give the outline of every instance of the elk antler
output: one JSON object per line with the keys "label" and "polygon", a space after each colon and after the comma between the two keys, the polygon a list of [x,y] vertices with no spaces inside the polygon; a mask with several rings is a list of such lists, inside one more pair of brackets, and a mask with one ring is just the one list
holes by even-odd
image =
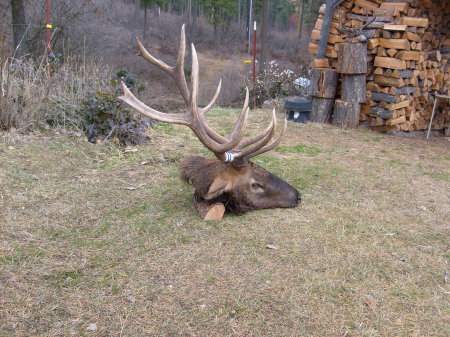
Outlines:
{"label": "elk antler", "polygon": [[220,80],[215,94],[209,104],[203,108],[198,107],[199,69],[197,53],[193,44],[191,45],[192,53],[191,91],[189,90],[184,72],[184,61],[186,48],[184,24],[181,29],[180,43],[176,65],[172,67],[152,56],[136,37],[139,55],[152,64],[169,74],[174,80],[187,106],[187,111],[181,114],[165,113],[156,110],[146,105],[134,96],[124,83],[121,83],[124,95],[119,98],[131,107],[147,117],[161,122],[186,125],[191,128],[203,145],[211,151],[221,161],[228,162],[237,167],[245,166],[250,158],[273,149],[279,144],[286,129],[287,122],[285,118],[283,129],[276,139],[270,145],[269,143],[275,133],[276,123],[275,108],[273,111],[272,120],[268,127],[259,134],[247,139],[243,139],[244,132],[249,110],[249,95],[248,88],[246,88],[246,95],[243,107],[231,133],[226,137],[220,135],[208,126],[205,115],[213,106],[220,92],[221,84]]}

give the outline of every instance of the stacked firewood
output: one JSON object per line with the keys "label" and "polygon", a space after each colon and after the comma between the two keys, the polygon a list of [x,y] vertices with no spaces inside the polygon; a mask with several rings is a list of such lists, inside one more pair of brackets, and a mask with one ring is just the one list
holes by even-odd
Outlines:
{"label": "stacked firewood", "polygon": [[[329,68],[340,72],[338,56],[340,48],[351,43],[364,43],[367,47],[366,97],[360,109],[359,118],[360,123],[369,123],[373,130],[382,131],[398,130],[409,131],[426,129],[430,120],[436,93],[450,95],[450,0],[345,0],[334,10],[326,52],[326,59],[315,59],[311,65],[315,68]],[[433,129],[448,128],[450,121],[450,110],[445,102],[440,105],[433,123]],[[322,7],[314,29],[311,35],[312,41],[309,45],[309,52],[315,55],[326,8]],[[336,91],[345,93],[345,85],[341,85]]]}

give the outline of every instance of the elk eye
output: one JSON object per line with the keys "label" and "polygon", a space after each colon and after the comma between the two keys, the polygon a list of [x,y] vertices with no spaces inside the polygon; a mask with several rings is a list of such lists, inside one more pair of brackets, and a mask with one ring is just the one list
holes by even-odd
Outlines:
{"label": "elk eye", "polygon": [[253,183],[252,186],[254,189],[264,189],[264,188],[261,184],[255,183]]}

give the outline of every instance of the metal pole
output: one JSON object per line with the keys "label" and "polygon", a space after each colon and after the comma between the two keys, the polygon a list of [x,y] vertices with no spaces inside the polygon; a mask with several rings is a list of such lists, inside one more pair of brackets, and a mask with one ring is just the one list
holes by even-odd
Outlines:
{"label": "metal pole", "polygon": [[253,83],[257,82],[256,81],[256,44],[257,38],[256,40],[257,35],[256,26],[256,21],[254,21],[253,38]]}
{"label": "metal pole", "polygon": [[50,55],[51,51],[51,44],[50,46],[51,40],[51,30],[52,26],[50,22],[50,0],[46,0],[46,36],[47,54]]}

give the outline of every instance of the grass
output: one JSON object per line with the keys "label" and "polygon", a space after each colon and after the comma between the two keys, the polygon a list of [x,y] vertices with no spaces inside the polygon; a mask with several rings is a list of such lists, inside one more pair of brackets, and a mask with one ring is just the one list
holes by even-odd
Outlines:
{"label": "grass", "polygon": [[[199,220],[191,199],[192,189],[179,181],[177,165],[181,157],[194,153],[206,153],[187,127],[161,125],[151,131],[151,142],[129,151],[110,145],[92,145],[79,138],[50,134],[23,136],[4,134],[0,144],[0,336],[344,336],[444,336],[448,334],[448,260],[449,169],[448,142],[398,138],[359,130],[343,131],[330,126],[291,124],[279,149],[254,158],[254,162],[283,178],[302,191],[302,203],[298,208],[254,211],[240,217],[227,214],[222,222],[204,222]],[[238,114],[227,115],[221,112],[208,117],[211,125],[221,132],[229,129]],[[270,117],[270,111],[253,111],[247,129],[252,132],[264,129]],[[90,324],[96,324],[97,331],[86,330]],[[266,249],[269,243],[278,249]]]}

